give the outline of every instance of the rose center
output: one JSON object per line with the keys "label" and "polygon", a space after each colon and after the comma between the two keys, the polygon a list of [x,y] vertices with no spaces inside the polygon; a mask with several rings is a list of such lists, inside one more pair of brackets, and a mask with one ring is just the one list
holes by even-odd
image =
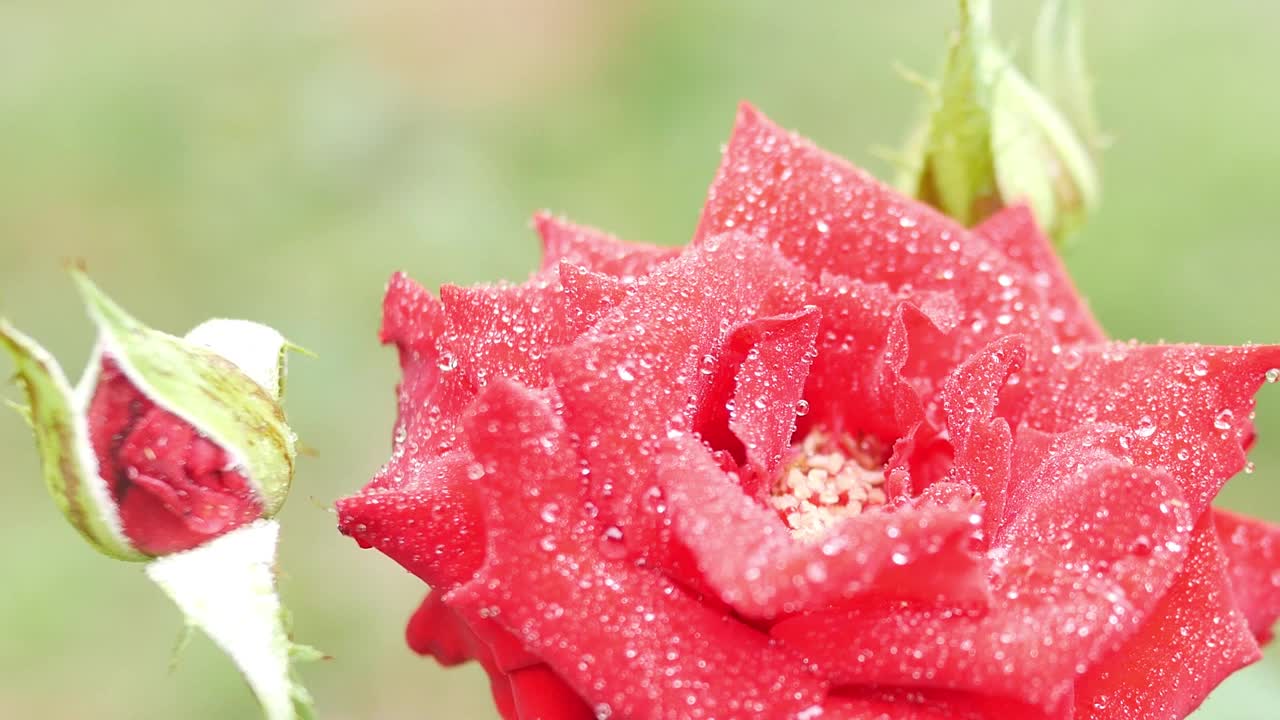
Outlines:
{"label": "rose center", "polygon": [[857,440],[847,434],[830,434],[820,429],[814,429],[793,450],[793,456],[783,469],[773,488],[769,503],[780,514],[796,538],[805,541],[817,541],[835,524],[846,518],[858,515],[867,508],[886,504],[886,495],[883,488],[885,480],[883,468],[886,454],[883,444],[872,438]]}

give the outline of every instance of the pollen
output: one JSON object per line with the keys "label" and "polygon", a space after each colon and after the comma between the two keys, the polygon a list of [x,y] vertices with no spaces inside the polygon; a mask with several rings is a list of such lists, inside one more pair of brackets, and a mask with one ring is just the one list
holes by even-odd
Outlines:
{"label": "pollen", "polygon": [[821,540],[830,528],[845,518],[856,516],[869,508],[884,505],[887,499],[884,489],[884,460],[887,454],[883,444],[871,438],[857,440],[846,434],[834,435],[816,428],[795,448],[793,456],[785,466],[773,488],[769,502],[785,521],[795,538],[807,542]]}

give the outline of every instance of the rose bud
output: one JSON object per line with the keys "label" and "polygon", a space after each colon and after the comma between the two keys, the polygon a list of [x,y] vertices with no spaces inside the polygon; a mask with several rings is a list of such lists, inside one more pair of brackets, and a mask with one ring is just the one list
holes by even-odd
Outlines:
{"label": "rose bud", "polygon": [[202,628],[239,664],[271,719],[306,717],[307,693],[290,678],[290,653],[294,651],[282,622],[272,571],[279,526],[269,519],[281,509],[293,477],[296,444],[281,407],[287,341],[276,330],[243,320],[210,320],[181,339],[144,326],[100,292],[81,271],[72,270],[99,335],[81,382],[72,388],[57,361],[38,344],[0,319],[0,341],[13,357],[30,406],[18,408],[33,428],[49,492],[67,519],[94,548],[116,559],[152,562],[146,571],[184,611],[188,625]]}
{"label": "rose bud", "polygon": [[1027,80],[991,35],[990,4],[987,0],[961,2],[961,28],[953,38],[939,86],[929,88],[932,100],[927,120],[916,132],[907,151],[906,168],[899,183],[902,189],[971,227],[1003,208],[1018,203],[1029,204],[1043,230],[1060,242],[1079,226],[1099,202],[1100,184],[1097,156],[1101,143],[1092,112],[1088,80],[1083,68],[1079,23],[1074,2],[1054,0],[1045,4],[1038,26],[1035,51],[1036,85]]}

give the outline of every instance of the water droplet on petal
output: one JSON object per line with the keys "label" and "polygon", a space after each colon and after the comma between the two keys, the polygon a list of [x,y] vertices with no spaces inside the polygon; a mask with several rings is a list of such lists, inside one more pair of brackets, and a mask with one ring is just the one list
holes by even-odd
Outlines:
{"label": "water droplet on petal", "polygon": [[1143,416],[1135,429],[1135,434],[1141,438],[1150,438],[1156,431],[1156,425],[1149,416]]}

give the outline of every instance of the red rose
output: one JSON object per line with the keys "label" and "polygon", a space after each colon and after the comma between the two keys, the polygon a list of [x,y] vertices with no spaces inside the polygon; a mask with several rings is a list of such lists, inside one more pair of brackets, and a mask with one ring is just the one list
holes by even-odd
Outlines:
{"label": "red rose", "polygon": [[547,250],[542,269],[525,284],[441,289],[439,300],[401,275],[388,287],[382,338],[398,347],[403,371],[393,458],[362,493],[339,503],[342,531],[393,558],[433,588],[407,630],[410,646],[447,664],[476,659],[489,671],[497,707],[507,718],[1178,718],[1189,713],[1224,676],[1254,660],[1280,609],[1280,529],[1209,508],[1222,483],[1244,467],[1255,391],[1280,373],[1280,347],[1151,346],[1107,341],[1025,208],[1012,208],[969,231],[743,107],[691,246],[679,251],[632,244],[544,216],[536,221]]}

